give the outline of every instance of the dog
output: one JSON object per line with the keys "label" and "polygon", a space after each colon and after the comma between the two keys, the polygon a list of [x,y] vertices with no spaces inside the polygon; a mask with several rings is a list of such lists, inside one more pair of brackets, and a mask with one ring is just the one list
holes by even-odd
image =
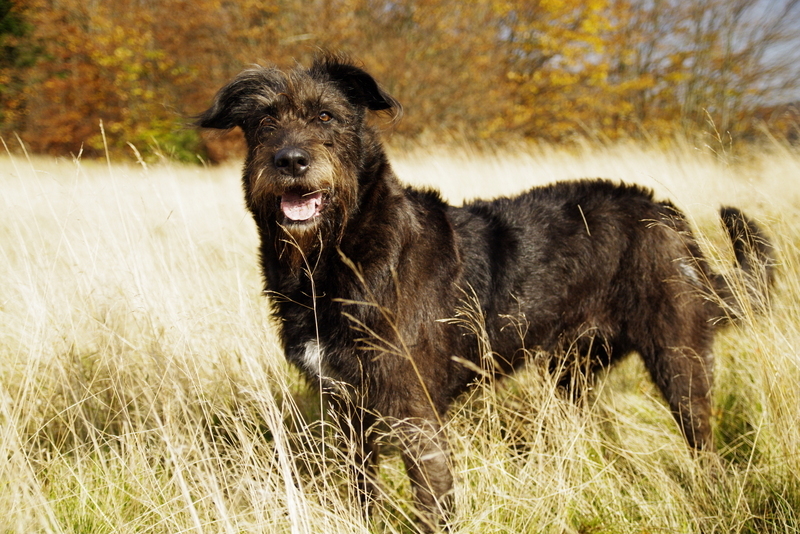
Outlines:
{"label": "dog", "polygon": [[[335,395],[340,426],[357,451],[355,474],[362,500],[371,503],[378,455],[372,430],[380,419],[398,432],[405,467],[411,480],[422,529],[437,530],[451,514],[453,481],[442,423],[452,401],[470,386],[486,365],[475,333],[451,320],[470,298],[479,304],[491,350],[489,371],[494,377],[509,374],[524,364],[532,350],[553,353],[565,387],[573,381],[568,358],[588,357],[592,371],[606,367],[630,353],[638,353],[669,406],[690,448],[713,451],[709,400],[713,377],[712,339],[718,324],[742,311],[725,277],[711,271],[683,214],[669,202],[655,200],[650,189],[598,179],[560,182],[506,198],[448,206],[436,191],[404,187],[393,172],[376,129],[367,122],[369,112],[383,112],[397,118],[403,109],[364,69],[339,56],[323,54],[310,65],[285,72],[273,67],[246,69],[218,91],[210,108],[196,118],[199,127],[223,130],[241,127],[248,147],[242,177],[245,202],[257,225],[265,287],[287,359]],[[772,276],[771,247],[761,228],[735,208],[720,209],[736,255],[735,269],[751,282],[753,307],[763,305]]]}

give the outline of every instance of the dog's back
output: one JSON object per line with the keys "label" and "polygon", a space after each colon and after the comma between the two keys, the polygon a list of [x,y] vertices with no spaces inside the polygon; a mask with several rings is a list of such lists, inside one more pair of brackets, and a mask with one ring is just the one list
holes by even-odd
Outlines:
{"label": "dog's back", "polygon": [[[627,318],[633,315],[651,315],[650,310],[656,303],[650,302],[654,286],[652,276],[696,282],[707,275],[704,263],[697,264],[699,252],[680,213],[667,204],[654,202],[650,191],[637,186],[618,185],[605,180],[580,180],[535,188],[519,196],[488,201],[476,201],[451,211],[466,270],[465,282],[477,295],[488,319],[496,323],[491,330],[497,333],[497,352],[512,357],[515,351],[503,351],[504,346],[520,345],[521,339],[498,334],[508,328],[496,317],[522,315],[529,331],[526,340],[528,349],[555,350],[561,341],[571,342],[578,331],[599,335],[609,341],[624,342]],[[629,352],[632,347],[627,343],[614,352]]]}

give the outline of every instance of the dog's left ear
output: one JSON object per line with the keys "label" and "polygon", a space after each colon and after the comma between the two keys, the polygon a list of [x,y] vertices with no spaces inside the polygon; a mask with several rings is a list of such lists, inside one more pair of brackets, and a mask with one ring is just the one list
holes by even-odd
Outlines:
{"label": "dog's left ear", "polygon": [[372,76],[363,70],[337,58],[328,58],[317,60],[311,70],[320,70],[326,73],[333,83],[337,85],[352,104],[363,106],[372,111],[380,111],[393,110],[393,114],[396,120],[402,113],[402,106],[397,100],[381,89]]}

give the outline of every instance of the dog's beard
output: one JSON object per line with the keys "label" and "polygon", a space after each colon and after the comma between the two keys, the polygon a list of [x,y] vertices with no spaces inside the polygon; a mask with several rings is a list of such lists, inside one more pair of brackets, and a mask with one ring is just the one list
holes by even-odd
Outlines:
{"label": "dog's beard", "polygon": [[281,233],[278,249],[280,259],[285,260],[293,272],[304,266],[309,269],[308,259],[312,252],[323,246],[326,220],[323,212],[327,209],[328,197],[323,191],[304,192],[297,189],[283,192],[277,199],[278,209],[276,215]]}
{"label": "dog's beard", "polygon": [[324,247],[325,223],[319,219],[312,222],[300,225],[286,222],[278,223],[279,231],[276,246],[280,260],[288,266],[291,271],[295,272],[303,268],[313,272],[312,257]]}
{"label": "dog's beard", "polygon": [[[314,211],[314,215],[307,220],[299,222],[290,219],[286,214],[286,210],[279,207],[275,215],[278,219],[279,232],[276,245],[280,260],[294,272],[304,268],[313,273],[318,256],[326,246],[338,247],[342,240],[352,209],[355,196],[354,191],[345,191],[339,188],[336,192],[324,194],[324,205],[320,208],[315,204],[299,208],[287,208],[292,215],[305,210],[305,214]],[[287,202],[281,199],[277,204],[284,204]]]}

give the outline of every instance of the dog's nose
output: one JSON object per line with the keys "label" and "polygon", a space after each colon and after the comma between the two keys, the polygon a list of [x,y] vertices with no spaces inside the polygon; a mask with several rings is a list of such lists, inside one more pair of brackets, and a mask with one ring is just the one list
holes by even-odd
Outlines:
{"label": "dog's nose", "polygon": [[277,168],[285,173],[295,176],[299,176],[305,173],[310,163],[310,156],[308,152],[302,149],[295,147],[289,147],[279,150],[274,157],[274,163]]}

